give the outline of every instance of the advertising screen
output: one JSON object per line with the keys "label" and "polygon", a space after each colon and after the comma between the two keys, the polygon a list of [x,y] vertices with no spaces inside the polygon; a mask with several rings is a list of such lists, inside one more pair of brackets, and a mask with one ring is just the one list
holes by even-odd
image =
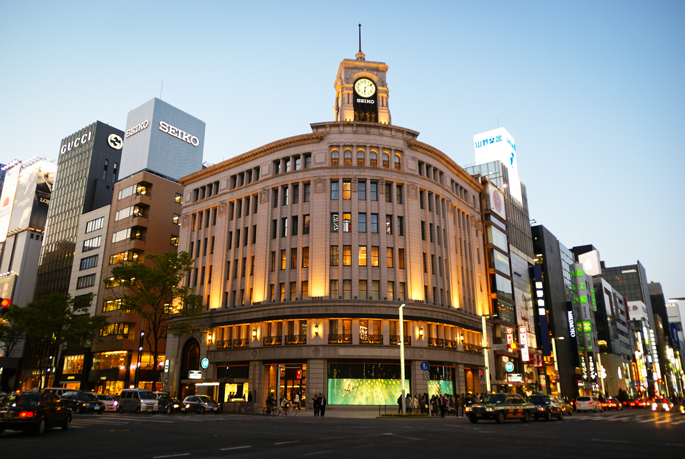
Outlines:
{"label": "advertising screen", "polygon": [[0,242],[4,242],[6,240],[7,234],[10,224],[17,186],[21,169],[21,165],[17,165],[6,172],[5,180],[0,197]]}
{"label": "advertising screen", "polygon": [[40,162],[22,170],[19,176],[9,228],[10,232],[20,229],[31,228],[40,230],[44,229],[56,170],[56,165],[46,162]]}
{"label": "advertising screen", "polygon": [[[387,379],[328,379],[328,403],[331,405],[396,405],[398,397],[402,394],[401,380]],[[407,394],[411,394],[409,380],[405,380],[405,390]]]}
{"label": "advertising screen", "polygon": [[0,278],[0,298],[7,298],[12,299],[17,277],[17,274],[9,274]]}
{"label": "advertising screen", "polygon": [[480,134],[474,135],[474,143],[476,163],[481,164],[487,163],[493,161],[500,161],[507,169],[509,181],[509,191],[512,197],[523,203],[520,181],[518,173],[516,145],[512,136],[503,128],[498,128]]}
{"label": "advertising screen", "polygon": [[444,394],[450,395],[454,395],[454,386],[452,381],[438,380],[429,380],[428,383],[428,394],[430,399],[433,395],[440,396]]}

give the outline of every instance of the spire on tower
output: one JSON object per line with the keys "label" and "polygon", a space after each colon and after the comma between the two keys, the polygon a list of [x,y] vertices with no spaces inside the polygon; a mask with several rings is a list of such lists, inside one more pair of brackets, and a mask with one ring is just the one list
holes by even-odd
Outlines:
{"label": "spire on tower", "polygon": [[365,55],[362,51],[361,42],[361,24],[358,24],[359,30],[359,50],[355,57],[356,57],[357,60],[360,60],[364,61],[365,59]]}

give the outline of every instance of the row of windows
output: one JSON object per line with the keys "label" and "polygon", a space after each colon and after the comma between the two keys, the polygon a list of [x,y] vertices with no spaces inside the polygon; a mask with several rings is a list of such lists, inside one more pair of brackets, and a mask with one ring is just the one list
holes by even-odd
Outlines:
{"label": "row of windows", "polygon": [[[215,226],[217,221],[217,209],[218,208],[214,207],[205,211],[201,211],[191,216],[191,231],[195,231],[196,225],[198,225],[198,229],[202,229],[204,220],[204,227],[209,227],[211,222],[212,226]],[[177,220],[173,223],[177,223],[178,217],[175,213],[173,219]]]}
{"label": "row of windows", "polygon": [[[358,266],[368,266],[370,257],[370,266],[375,267],[379,267],[379,246],[372,246],[369,253],[367,246],[358,246]],[[352,245],[342,245],[342,266],[352,266]],[[340,246],[336,245],[330,246],[330,266],[339,266],[340,260]],[[394,268],[395,263],[394,254],[394,248],[390,247],[386,247],[386,262],[385,264],[387,268]],[[405,269],[405,248],[398,248],[397,264],[399,269]]]}
{"label": "row of windows", "polygon": [[251,211],[255,215],[258,210],[258,206],[259,202],[257,193],[254,195],[245,197],[245,198],[230,202],[228,205],[228,219],[229,221],[233,220],[235,213],[235,218],[241,218],[243,214],[243,208],[245,216],[249,216]]}
{"label": "row of windows", "polygon": [[[271,230],[271,239],[276,239],[280,235],[280,237],[287,237],[290,230],[290,235],[295,236],[299,235],[299,216],[293,216],[289,217],[284,217],[280,219],[280,233],[278,230],[278,219],[272,219]],[[310,214],[303,215],[302,224],[302,235],[308,235],[310,232]]]}
{"label": "row of windows", "polygon": [[115,323],[113,324],[109,324],[100,331],[100,336],[116,335],[119,337],[127,336],[129,334],[129,330],[133,328],[132,325],[134,324],[124,323]]}
{"label": "row of windows", "polygon": [[96,274],[89,274],[91,275],[82,276],[77,279],[77,284],[76,288],[81,289],[91,287],[95,285],[95,282]]}
{"label": "row of windows", "polygon": [[[302,247],[301,254],[301,268],[309,268],[309,247]],[[297,269],[298,248],[291,248],[290,253],[291,258],[290,269]],[[285,270],[287,263],[287,250],[285,249],[280,250],[279,265],[281,270]],[[270,271],[272,272],[276,271],[276,251],[272,251],[270,254]],[[254,260],[252,264],[254,265]]]}
{"label": "row of windows", "polygon": [[117,221],[130,217],[144,217],[144,213],[143,206],[138,205],[134,205],[121,209],[115,213],[115,217],[114,220]]}
{"label": "row of windows", "polygon": [[196,202],[211,196],[218,194],[219,190],[219,180],[209,184],[195,189],[193,191],[193,197],[192,202]]}
{"label": "row of windows", "polygon": [[[352,196],[352,179],[342,179],[342,200],[351,200]],[[367,200],[367,181],[364,179],[359,179],[357,185],[357,200]],[[339,200],[340,194],[340,180],[335,179],[330,181],[330,200]],[[370,201],[378,201],[378,182],[371,180],[369,183],[368,193]],[[386,182],[384,190],[385,202],[391,203],[393,196],[392,190],[393,186],[393,182]],[[395,195],[397,204],[403,204],[403,190],[404,188],[402,184],[395,184]]]}
{"label": "row of windows", "polygon": [[[111,183],[116,183],[117,175],[118,164],[115,162],[113,164],[112,176],[111,179]],[[108,169],[108,161],[106,158],[104,161],[104,166],[103,170],[102,179],[106,181]]]}
{"label": "row of windows", "polygon": [[281,173],[285,173],[302,169],[307,169],[311,168],[311,153],[305,153],[302,155],[295,155],[291,157],[286,157],[279,159],[273,161],[273,175],[277,175]]}
{"label": "row of windows", "polygon": [[[351,149],[345,149],[343,153],[343,161],[341,164],[339,150],[335,149],[331,151],[331,166],[337,166],[342,165],[349,166],[353,165],[353,154]],[[359,166],[366,166],[366,152],[362,149],[357,150],[356,165]],[[369,154],[369,166],[374,167],[378,167],[378,153],[372,149]],[[381,155],[383,168],[390,169],[390,156],[389,152],[385,151]],[[394,170],[401,170],[401,155],[396,152],[393,156]]]}
{"label": "row of windows", "polygon": [[86,226],[86,230],[85,232],[87,233],[98,230],[103,228],[104,221],[104,217],[101,217],[87,222]]}
{"label": "row of windows", "polygon": [[[389,235],[393,235],[393,228],[395,228],[398,236],[404,236],[404,217],[400,216],[394,217],[396,221],[396,227],[393,224],[393,215],[385,215],[385,233]],[[353,225],[352,218],[352,213],[346,212],[342,212],[342,233],[351,233]],[[340,212],[332,212],[330,219],[330,231],[336,233],[340,231]],[[369,232],[376,235],[379,231],[379,214],[375,213],[371,213],[369,223]],[[367,213],[358,213],[358,233],[367,233]]]}
{"label": "row of windows", "polygon": [[96,267],[98,263],[98,255],[93,255],[95,256],[92,256],[81,259],[80,266],[80,270],[90,269],[91,268]]}
{"label": "row of windows", "polygon": [[[394,281],[387,281],[385,291],[381,292],[380,288],[381,282],[377,280],[359,280],[357,285],[358,287],[358,296],[352,296],[352,280],[330,280],[330,297],[342,299],[380,300],[382,294],[383,300],[392,301],[406,301],[406,282],[398,282],[399,288],[396,293]],[[342,282],[342,291],[340,288]]]}
{"label": "row of windows", "polygon": [[139,195],[144,195],[148,194],[148,189],[149,185],[142,183],[138,183],[122,189],[118,193],[118,200],[120,200],[130,196],[134,194]]}
{"label": "row of windows", "polygon": [[[252,226],[251,239],[249,236],[249,227],[244,228],[243,233],[243,246],[248,245],[248,239],[252,245],[256,243],[257,228],[257,224]],[[233,245],[233,231],[229,231],[227,241],[227,250],[232,249]],[[241,229],[235,229],[235,246],[237,249],[240,245],[240,241]],[[294,225],[297,226],[297,217],[292,217],[295,218]]]}
{"label": "row of windows", "polygon": [[91,238],[84,241],[82,251],[85,252],[99,248],[101,244],[101,236],[96,236],[98,237]]}
{"label": "row of windows", "polygon": [[[202,247],[202,255],[206,257],[207,253],[208,247],[211,247],[210,254],[214,253],[215,240],[215,236],[211,236],[211,240],[207,238],[197,240],[197,246],[195,246],[194,241],[190,242],[189,250],[189,254],[193,257],[193,249],[196,248],[196,252],[194,256],[199,258],[201,249]],[[172,236],[172,245],[175,237],[176,238],[175,242],[178,246],[178,236]],[[253,228],[254,230],[253,235],[256,231],[256,224]],[[231,239],[229,236],[229,245]],[[211,245],[207,243],[211,241]],[[236,243],[236,248],[238,245]],[[204,241],[204,244],[201,243]],[[230,249],[230,245],[228,248]],[[247,235],[247,228],[246,233]]]}
{"label": "row of windows", "polygon": [[128,250],[111,255],[109,261],[109,265],[114,265],[119,263],[131,261],[132,262],[137,262],[139,258],[139,255],[136,251]]}
{"label": "row of windows", "polygon": [[232,175],[229,180],[229,190],[232,190],[238,187],[254,182],[258,181],[260,178],[260,167],[256,167],[240,173]]}

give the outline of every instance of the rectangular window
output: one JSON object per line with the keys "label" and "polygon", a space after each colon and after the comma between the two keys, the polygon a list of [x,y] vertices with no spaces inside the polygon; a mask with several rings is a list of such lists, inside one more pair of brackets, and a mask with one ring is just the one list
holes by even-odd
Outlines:
{"label": "rectangular window", "polygon": [[425,252],[421,255],[423,255],[423,271],[424,273],[428,273],[427,259],[427,255]]}
{"label": "rectangular window", "polygon": [[352,281],[350,280],[343,280],[343,299],[352,299]]}
{"label": "rectangular window", "polygon": [[302,281],[301,285],[302,293],[301,291],[302,296],[302,300],[307,300],[309,299],[308,286],[308,281]]}
{"label": "rectangular window", "polygon": [[387,284],[387,294],[386,299],[389,301],[394,301],[394,282],[390,281],[388,281]]}
{"label": "rectangular window", "polygon": [[251,243],[254,245],[256,242],[257,229],[257,225],[253,225],[252,228],[252,238]]}
{"label": "rectangular window", "polygon": [[335,245],[336,246],[330,246],[330,265],[333,266],[338,266],[339,262],[339,246]]}
{"label": "rectangular window", "polygon": [[428,195],[428,208],[429,212],[433,212],[433,193],[429,192]]}
{"label": "rectangular window", "polygon": [[436,274],[435,255],[431,255],[431,274],[435,275]]}
{"label": "rectangular window", "polygon": [[[211,240],[210,249],[210,254],[212,254],[214,253],[215,241],[215,236],[212,236]],[[176,246],[178,246],[178,238],[176,235]]]}
{"label": "rectangular window", "polygon": [[85,240],[83,244],[83,248],[82,251],[84,252],[99,248],[101,244],[101,236],[98,236],[93,238]]}
{"label": "rectangular window", "polygon": [[283,217],[281,220],[281,237],[287,237],[288,235],[288,219],[287,217]]}
{"label": "rectangular window", "polygon": [[376,234],[378,233],[378,214],[376,213],[372,213],[371,216],[371,233]]}
{"label": "rectangular window", "polygon": [[391,247],[387,247],[386,250],[386,264],[388,268],[392,268],[394,267],[393,258],[394,249]]}
{"label": "rectangular window", "polygon": [[436,228],[437,243],[438,245],[442,245],[441,242],[441,233],[440,228],[438,225]]}
{"label": "rectangular window", "polygon": [[228,280],[230,277],[230,261],[227,261],[226,264],[226,276],[225,280]]}
{"label": "rectangular window", "polygon": [[400,282],[399,284],[398,301],[406,301],[406,283],[404,282]]}
{"label": "rectangular window", "polygon": [[310,183],[308,182],[303,184],[303,202],[310,202]]}
{"label": "rectangular window", "polygon": [[289,190],[288,186],[283,186],[281,192],[282,205],[284,206],[289,205]]}
{"label": "rectangular window", "polygon": [[339,296],[339,284],[338,280],[330,280],[330,297],[336,300]]}
{"label": "rectangular window", "polygon": [[308,153],[304,154],[304,168],[306,169],[311,168],[311,153]]}
{"label": "rectangular window", "polygon": [[241,277],[244,278],[245,276],[246,270],[247,258],[245,257],[242,258],[241,273]]}
{"label": "rectangular window", "polygon": [[404,236],[404,221],[403,216],[397,216],[397,235],[400,236]]}
{"label": "rectangular window", "polygon": [[339,198],[339,182],[337,181],[331,181],[330,199],[333,200],[338,200]]}
{"label": "rectangular window", "polygon": [[296,282],[290,282],[290,296],[289,300],[291,301],[295,301],[297,299],[296,296],[296,289],[297,285]]}
{"label": "rectangular window", "polygon": [[239,264],[240,264],[238,259],[235,259],[234,262],[234,268],[233,277],[234,279],[238,277],[238,272]]}
{"label": "rectangular window", "polygon": [[395,185],[396,191],[396,203],[399,204],[403,204],[403,185],[399,185],[397,184]]}
{"label": "rectangular window", "polygon": [[[278,204],[278,188],[273,188],[272,191],[272,208],[277,208]],[[238,212],[238,215],[240,215],[240,212]]]}
{"label": "rectangular window", "polygon": [[102,228],[104,223],[104,217],[100,217],[100,218],[89,221],[86,225],[86,233],[87,233],[98,230]]}
{"label": "rectangular window", "polygon": [[292,187],[292,203],[294,204],[298,204],[299,202],[299,184],[293,184]]}
{"label": "rectangular window", "polygon": [[421,236],[422,240],[426,241],[426,226],[425,221],[421,221]]}
{"label": "rectangular window", "polygon": [[285,300],[285,284],[283,283],[279,283],[279,300],[280,302],[284,302]]}
{"label": "rectangular window", "polygon": [[351,219],[351,213],[343,213],[343,232],[346,233],[350,233],[351,231],[351,224],[352,226]]}
{"label": "rectangular window", "polygon": [[108,300],[104,302],[103,307],[103,312],[107,312],[119,310],[121,309],[122,301],[121,299],[117,299],[113,300]]}
{"label": "rectangular window", "polygon": [[420,209],[425,209],[425,205],[424,202],[425,198],[425,194],[424,190],[420,190],[419,198],[420,204]]}
{"label": "rectangular window", "polygon": [[332,213],[331,214],[331,232],[338,232],[339,230],[339,213],[335,212],[334,212]]}
{"label": "rectangular window", "polygon": [[[199,257],[201,249],[201,241],[202,240],[198,239],[196,244],[196,257]],[[236,245],[237,247],[237,244]]]}
{"label": "rectangular window", "polygon": [[[277,219],[273,219],[272,221],[271,228],[271,238],[272,240],[277,238],[277,233],[278,235],[277,228],[278,224],[277,223]],[[236,240],[238,243],[239,238],[237,236]]]}
{"label": "rectangular window", "polygon": [[274,251],[271,252],[270,261],[270,272],[274,272],[275,271],[276,261],[276,252]]}
{"label": "rectangular window", "polygon": [[349,180],[343,180],[343,200],[350,200],[351,198],[351,181]]}
{"label": "rectangular window", "polygon": [[209,265],[208,274],[207,283],[209,284],[211,283],[212,275],[212,265]]}
{"label": "rectangular window", "polygon": [[366,233],[366,213],[359,213],[358,216],[358,232],[361,233]]}
{"label": "rectangular window", "polygon": [[179,243],[179,237],[175,235],[172,235],[170,238],[170,245],[177,247],[178,247]]}
{"label": "rectangular window", "polygon": [[297,248],[291,248],[291,259],[290,268],[292,269],[296,269],[297,267]]}
{"label": "rectangular window", "polygon": [[393,226],[392,221],[392,215],[386,215],[386,234],[388,235],[392,235]]}
{"label": "rectangular window", "polygon": [[343,266],[351,266],[351,247],[350,245],[347,245],[343,246]]}
{"label": "rectangular window", "polygon": [[375,246],[373,246],[371,250],[371,266],[374,267],[378,267],[379,265],[379,247]]}
{"label": "rectangular window", "polygon": [[365,246],[359,246],[358,260],[359,266],[367,266],[367,247]]}
{"label": "rectangular window", "polygon": [[127,229],[119,231],[114,233],[112,237],[112,243],[114,243],[126,240],[130,238],[131,236],[131,228],[127,228]]}
{"label": "rectangular window", "polygon": [[286,250],[284,249],[280,251],[281,260],[280,267],[281,270],[285,270],[286,268],[286,257],[287,259]]}
{"label": "rectangular window", "polygon": [[[233,232],[231,231],[228,232],[227,244],[227,248],[229,251],[232,247],[232,242]],[[192,243],[191,241],[191,247],[190,252],[192,255]]]}
{"label": "rectangular window", "polygon": [[80,266],[80,270],[83,270],[92,268],[97,266],[98,262],[98,255],[94,255],[86,258],[81,259]]}
{"label": "rectangular window", "polygon": [[372,300],[379,300],[379,291],[380,281],[374,279],[371,283],[372,286],[371,297]]}
{"label": "rectangular window", "polygon": [[376,201],[378,200],[377,195],[377,189],[378,183],[373,181],[371,182],[370,183],[370,200],[372,201]]}
{"label": "rectangular window", "polygon": [[207,252],[208,242],[208,238],[204,238],[203,249],[203,256],[206,256]]}
{"label": "rectangular window", "polygon": [[183,200],[182,195],[181,193],[175,193],[175,196],[174,201],[179,204],[183,204]]}
{"label": "rectangular window", "polygon": [[429,225],[429,236],[431,244],[433,241],[434,243],[434,226],[431,222]]}
{"label": "rectangular window", "polygon": [[385,186],[385,202],[387,203],[391,203],[392,201],[392,183],[386,183]]}
{"label": "rectangular window", "polygon": [[303,247],[302,250],[302,268],[309,268],[309,247]]}
{"label": "rectangular window", "polygon": [[358,184],[358,200],[366,200],[366,182],[365,180],[363,181],[359,181]]}
{"label": "rectangular window", "polygon": [[172,217],[172,223],[175,224],[180,225],[180,215],[174,213]]}
{"label": "rectangular window", "polygon": [[274,284],[270,284],[269,287],[269,301],[272,302],[274,301],[275,290],[275,286]]}
{"label": "rectangular window", "polygon": [[96,274],[90,274],[90,275],[79,277],[77,280],[77,284],[76,288],[81,289],[91,287],[95,285],[95,280]]}
{"label": "rectangular window", "polygon": [[367,281],[365,280],[359,280],[359,299],[362,300],[366,300],[367,298]]}
{"label": "rectangular window", "polygon": [[306,214],[308,215],[303,215],[303,229],[302,234],[305,235],[309,234],[310,230],[310,215]]}

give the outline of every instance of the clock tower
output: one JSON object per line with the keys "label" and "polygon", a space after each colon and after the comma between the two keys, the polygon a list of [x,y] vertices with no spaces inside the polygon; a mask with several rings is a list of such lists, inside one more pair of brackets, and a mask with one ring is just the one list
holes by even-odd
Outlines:
{"label": "clock tower", "polygon": [[379,62],[366,61],[364,53],[360,50],[356,55],[355,61],[346,59],[341,62],[335,79],[336,100],[334,106],[335,121],[357,121],[372,122],[384,124],[391,124],[391,118],[388,103],[389,92],[387,87],[386,78],[388,67],[385,63]]}

